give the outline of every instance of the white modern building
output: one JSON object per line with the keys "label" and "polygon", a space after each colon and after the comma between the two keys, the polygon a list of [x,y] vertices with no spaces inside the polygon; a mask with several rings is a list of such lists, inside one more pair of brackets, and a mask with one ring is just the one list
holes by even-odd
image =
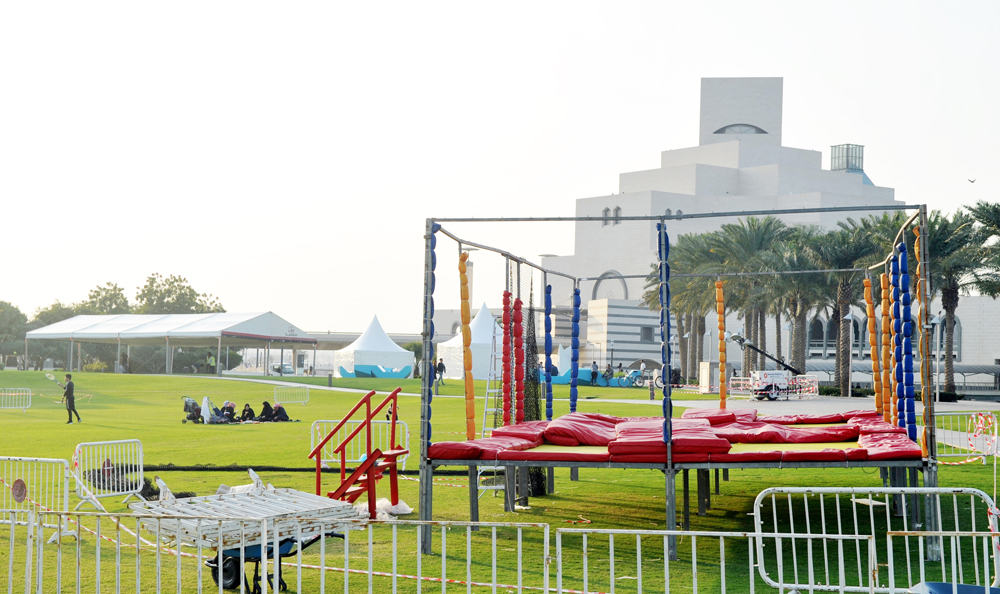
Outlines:
{"label": "white modern building", "polygon": [[[782,146],[782,78],[708,78],[702,80],[699,146],[661,152],[660,168],[620,174],[618,194],[576,200],[576,216],[615,217],[793,208],[895,205],[894,189],[874,185],[863,170],[863,147],[854,144],[835,147],[832,169],[822,169],[822,152]],[[583,303],[600,298],[635,300],[642,295],[644,280],[619,277],[649,274],[650,264],[656,261],[656,222],[647,221],[576,222],[574,254],[544,258],[541,265],[582,277],[601,279],[582,284]],[[673,238],[681,234],[710,232],[738,219],[720,218],[668,221],[668,232]],[[868,213],[820,213],[782,217],[787,224],[815,224],[829,229],[850,216],[857,217]],[[568,295],[571,288],[565,279],[553,279],[553,295]]]}
{"label": "white modern building", "polygon": [[[850,144],[832,146],[830,167],[824,170],[820,151],[782,146],[783,79],[779,78],[702,78],[698,146],[662,151],[659,168],[619,174],[619,193],[576,200],[575,216],[608,217],[612,220],[576,222],[573,254],[542,258],[542,266],[592,280],[582,281],[581,366],[596,360],[602,367],[613,360],[627,363],[641,359],[659,360],[658,315],[639,304],[645,284],[645,277],[656,260],[656,222],[615,220],[619,217],[805,208],[898,205],[893,188],[876,186],[864,171],[863,146]],[[962,297],[955,334],[955,362],[970,365],[1000,365],[1000,302],[984,297]],[[836,322],[819,313],[810,323],[807,345],[811,363],[834,359]],[[833,230],[840,221],[881,212],[868,211],[782,215],[785,224],[810,224]],[[555,307],[564,315],[556,317],[555,332],[557,342],[570,334],[566,313],[573,288],[568,280],[550,275]],[[709,232],[739,220],[735,217],[667,221],[672,244],[680,234]],[[866,327],[863,310],[854,310],[856,369],[865,364],[868,343],[858,333]],[[457,328],[458,311],[437,311],[437,328]],[[719,360],[712,352],[718,339],[710,331],[701,360]],[[775,331],[773,318],[767,325],[769,351],[774,351]],[[734,314],[727,318],[727,329],[739,332],[742,322]],[[1000,381],[983,375],[1000,372],[998,368],[980,371],[978,381]],[[783,349],[788,349],[788,331],[783,329]],[[855,381],[865,381],[862,373],[855,374]],[[739,355],[728,359],[739,366]],[[675,363],[680,354],[673,344]],[[936,302],[932,312],[941,310]]]}

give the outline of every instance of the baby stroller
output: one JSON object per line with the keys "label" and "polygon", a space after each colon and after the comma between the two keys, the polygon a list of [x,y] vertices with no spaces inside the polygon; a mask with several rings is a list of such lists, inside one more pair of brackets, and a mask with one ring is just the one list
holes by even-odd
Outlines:
{"label": "baby stroller", "polygon": [[224,416],[221,410],[212,403],[210,399],[207,396],[203,398],[201,407],[202,421],[207,424],[225,424],[229,423],[229,419]]}
{"label": "baby stroller", "polygon": [[202,423],[203,421],[201,407],[197,405],[196,401],[189,397],[185,396],[183,397],[184,407],[184,411],[187,416],[181,422],[186,424],[189,420],[195,423]]}

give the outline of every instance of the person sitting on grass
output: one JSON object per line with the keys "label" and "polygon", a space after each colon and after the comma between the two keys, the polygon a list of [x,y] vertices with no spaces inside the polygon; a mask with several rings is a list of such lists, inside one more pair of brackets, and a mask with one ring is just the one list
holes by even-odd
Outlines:
{"label": "person sitting on grass", "polygon": [[291,421],[284,407],[280,404],[275,404],[273,410],[273,422],[286,422]]}
{"label": "person sitting on grass", "polygon": [[235,404],[230,401],[226,401],[222,410],[222,415],[226,420],[228,422],[235,422]]}
{"label": "person sitting on grass", "polygon": [[270,404],[266,400],[262,404],[262,410],[260,415],[256,419],[257,421],[262,422],[272,422],[274,419],[274,410]]}
{"label": "person sitting on grass", "polygon": [[244,422],[253,421],[255,418],[255,413],[254,411],[247,402],[244,407],[240,416],[240,421]]}

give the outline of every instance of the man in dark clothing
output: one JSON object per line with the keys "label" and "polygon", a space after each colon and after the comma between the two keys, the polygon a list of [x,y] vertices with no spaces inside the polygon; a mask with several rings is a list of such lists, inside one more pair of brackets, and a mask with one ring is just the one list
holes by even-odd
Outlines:
{"label": "man in dark clothing", "polygon": [[79,422],[83,422],[75,408],[74,383],[73,384],[71,374],[66,374],[65,378],[66,384],[62,386],[65,388],[63,401],[65,402],[69,420],[66,424],[72,424],[73,415],[76,414],[77,420]]}
{"label": "man in dark clothing", "polygon": [[443,358],[439,358],[437,363],[436,370],[437,380],[439,385],[445,385],[443,379],[443,375],[446,370],[446,368],[443,362]]}

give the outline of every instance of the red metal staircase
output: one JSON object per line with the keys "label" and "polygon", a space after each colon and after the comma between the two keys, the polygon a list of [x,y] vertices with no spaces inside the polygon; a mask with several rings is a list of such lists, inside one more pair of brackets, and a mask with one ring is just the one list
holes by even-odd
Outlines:
{"label": "red metal staircase", "polygon": [[[398,395],[402,388],[397,388],[380,403],[372,409],[372,399],[375,395],[375,391],[368,392],[310,453],[308,457],[316,460],[316,495],[322,495],[322,451],[324,447],[348,421],[353,420],[358,412],[364,407],[364,416],[358,425],[333,451],[340,454],[340,467],[341,481],[339,487],[326,493],[328,497],[353,503],[363,495],[367,494],[369,514],[371,519],[376,518],[376,483],[387,473],[390,483],[390,500],[393,506],[399,503],[397,458],[410,452],[397,446],[396,437],[397,407]],[[390,448],[385,451],[373,446],[371,421],[388,406],[390,407]],[[365,459],[348,476],[346,465],[347,447],[363,430],[365,431]]]}

